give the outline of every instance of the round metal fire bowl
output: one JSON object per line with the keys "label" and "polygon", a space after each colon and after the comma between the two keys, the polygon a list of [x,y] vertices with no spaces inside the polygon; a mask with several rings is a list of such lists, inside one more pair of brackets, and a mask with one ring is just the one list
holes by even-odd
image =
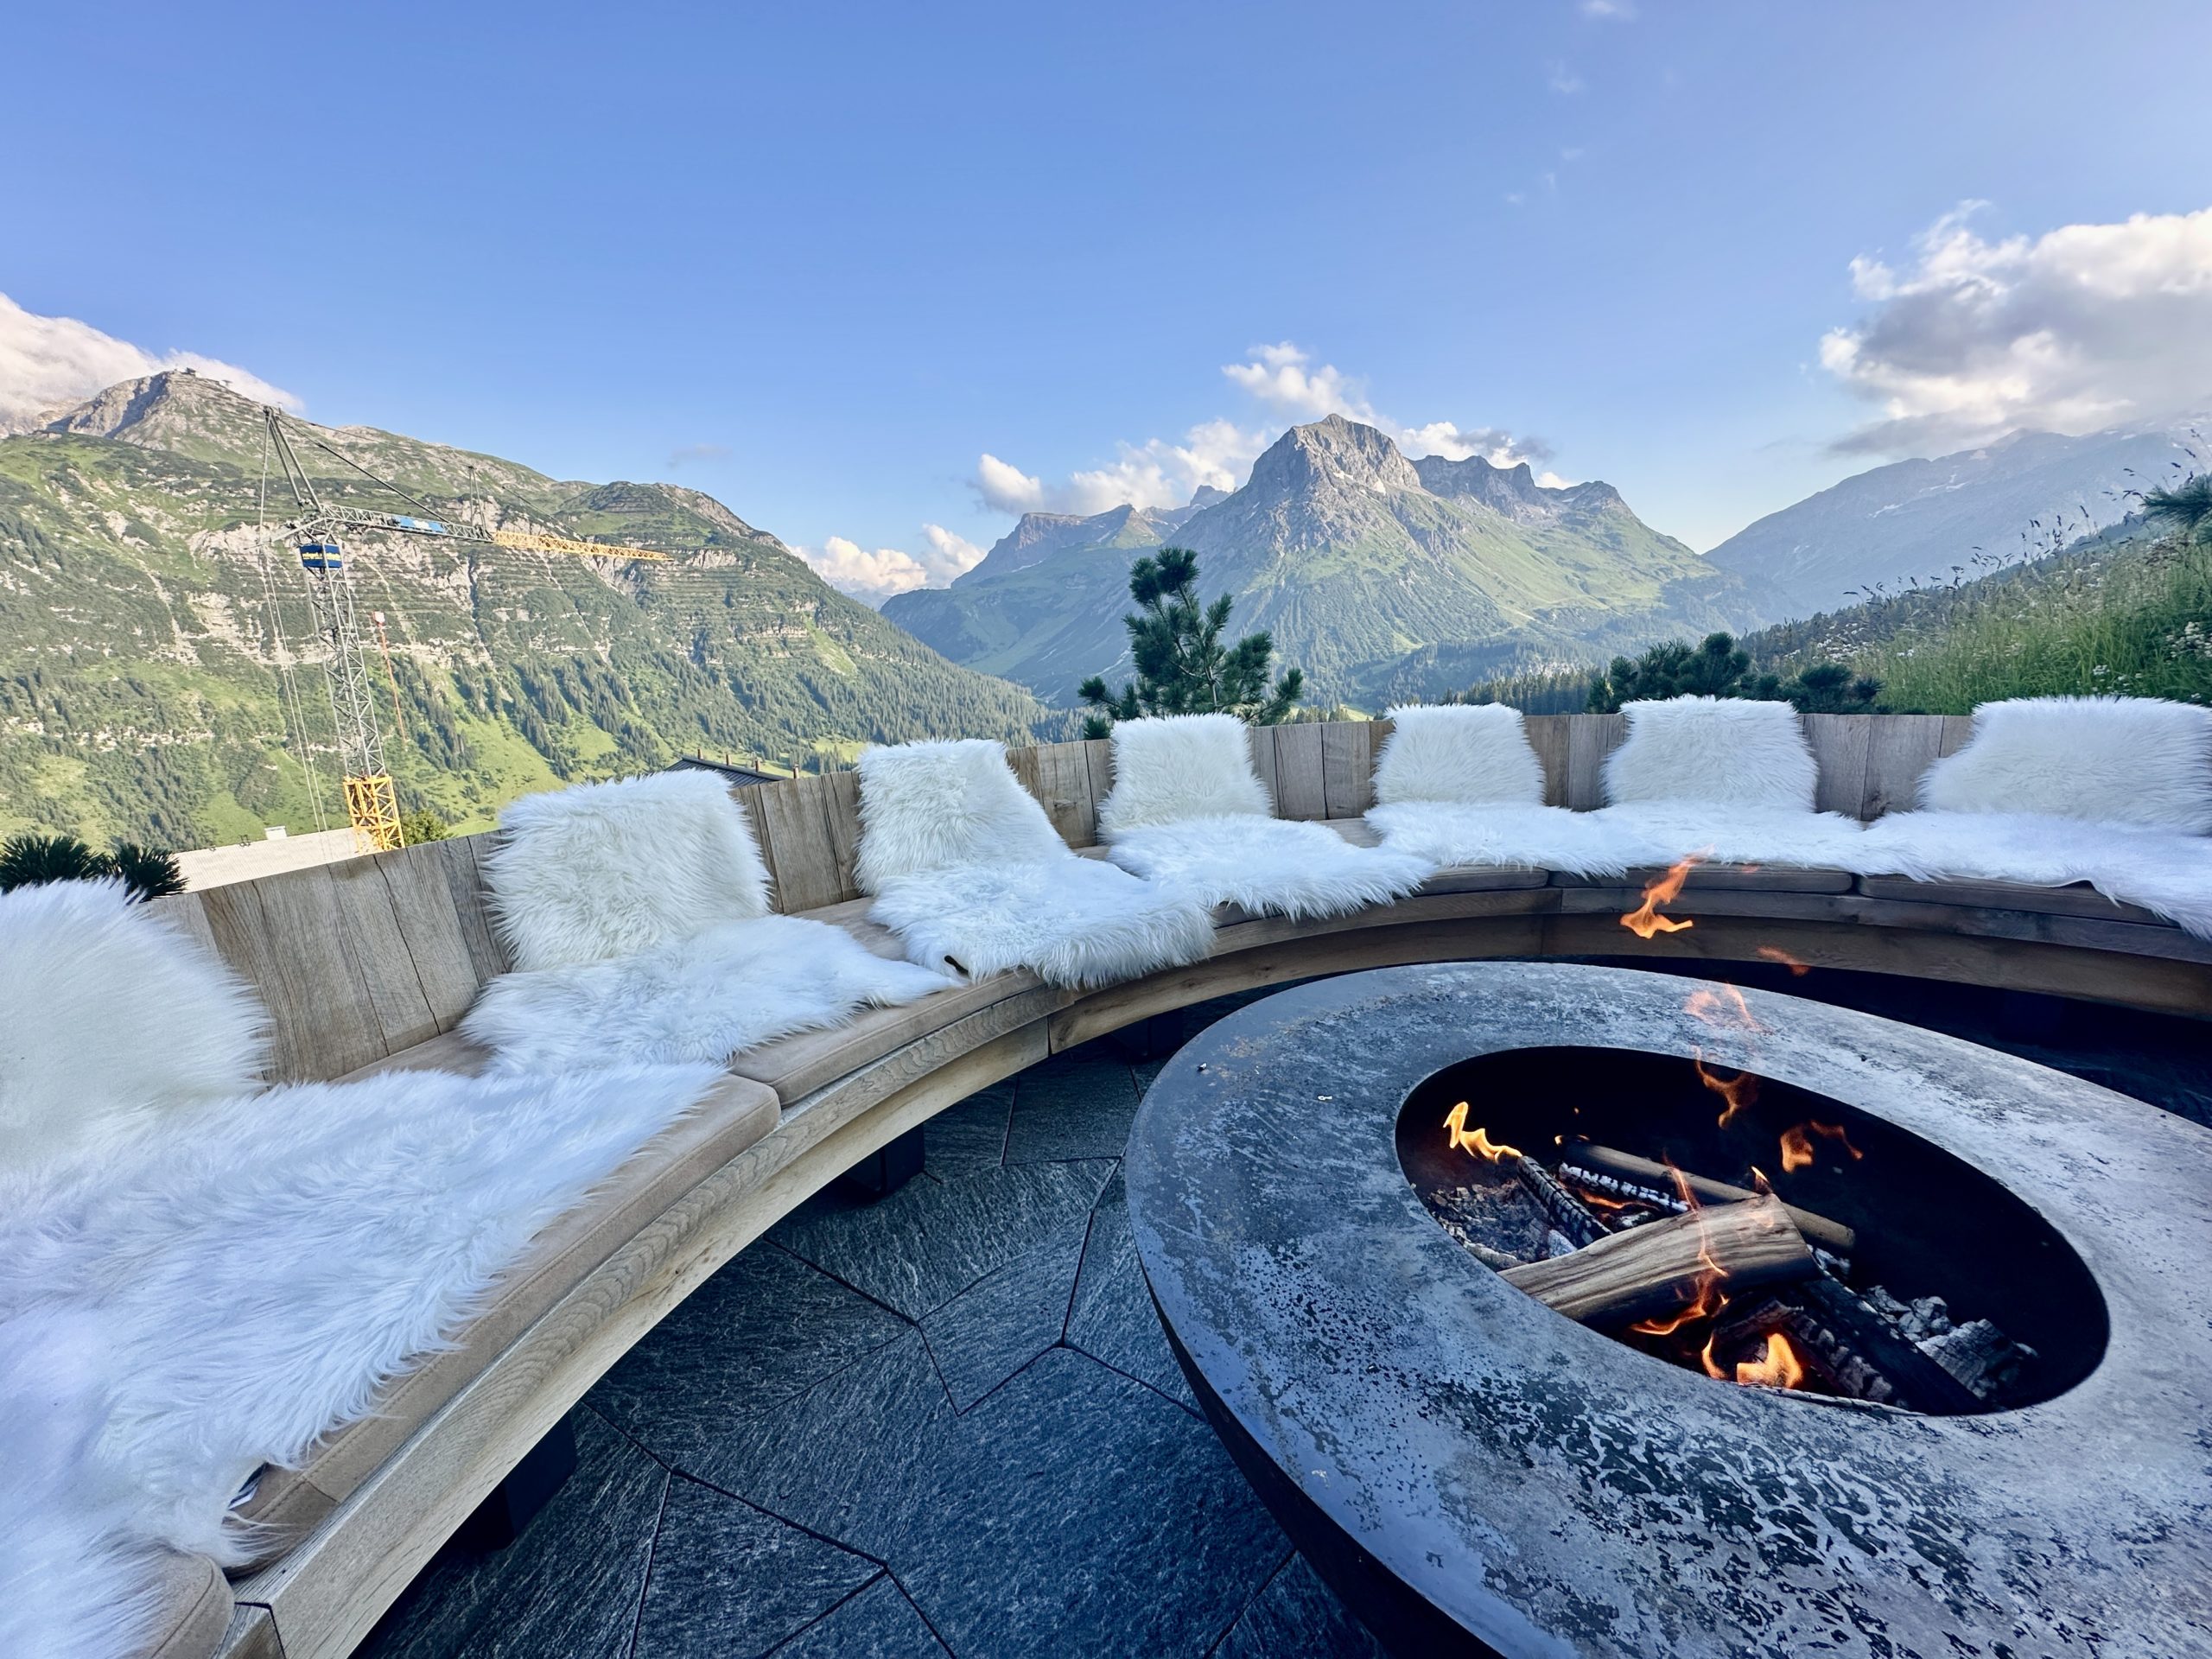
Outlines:
{"label": "round metal fire bowl", "polygon": [[[1177,1054],[1145,1097],[1126,1161],[1129,1202],[1143,1268],[1188,1379],[1247,1477],[1325,1576],[1395,1652],[1544,1656],[1864,1656],[1866,1659],[2183,1659],[2212,1647],[2212,1133],[2125,1096],[2001,1053],[1880,1019],[1782,995],[1744,993],[1763,1026],[1757,1051],[1683,1014],[1684,979],[1561,963],[1390,968],[1280,993],[1218,1023]],[[2026,1409],[1977,1416],[1919,1416],[1710,1382],[1579,1326],[1510,1287],[1446,1236],[1422,1209],[1394,1153],[1399,1108],[1420,1081],[1460,1059],[1506,1049],[1561,1044],[1618,1046],[1746,1067],[1856,1105],[1967,1160],[2042,1214],[2077,1252],[2104,1293],[2112,1332],[2101,1364],[2073,1390]]]}

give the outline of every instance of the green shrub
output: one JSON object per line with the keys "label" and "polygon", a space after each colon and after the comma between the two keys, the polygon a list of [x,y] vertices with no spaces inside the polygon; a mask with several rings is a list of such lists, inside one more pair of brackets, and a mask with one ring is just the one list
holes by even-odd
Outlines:
{"label": "green shrub", "polygon": [[121,842],[110,852],[101,852],[71,836],[22,834],[0,843],[0,893],[21,887],[61,881],[120,878],[135,901],[184,892],[186,884],[176,860],[168,853]]}
{"label": "green shrub", "polygon": [[1157,555],[1141,556],[1132,566],[1128,588],[1140,610],[1124,616],[1137,677],[1116,694],[1097,676],[1083,682],[1078,694],[1092,711],[1085,721],[1085,737],[1104,737],[1116,720],[1185,713],[1227,712],[1255,724],[1282,723],[1303,695],[1302,670],[1286,669],[1270,690],[1267,677],[1274,645],[1267,632],[1248,634],[1231,646],[1221,642],[1234,601],[1225,593],[1208,606],[1198,596],[1197,555],[1186,550],[1164,547]]}
{"label": "green shrub", "polygon": [[451,826],[435,813],[426,808],[401,813],[399,822],[404,844],[410,846],[446,839],[451,835]]}

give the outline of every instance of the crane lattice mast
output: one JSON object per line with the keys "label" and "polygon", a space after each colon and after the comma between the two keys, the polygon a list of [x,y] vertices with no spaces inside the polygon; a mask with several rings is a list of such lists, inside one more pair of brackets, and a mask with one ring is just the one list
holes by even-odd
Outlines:
{"label": "crane lattice mast", "polygon": [[628,561],[666,561],[671,555],[653,550],[580,540],[548,533],[515,531],[429,516],[426,504],[327,445],[313,441],[376,484],[425,512],[419,517],[326,503],[298,458],[276,410],[264,409],[268,436],[299,511],[283,531],[296,542],[315,626],[331,652],[327,682],[334,729],[340,755],[344,804],[359,851],[394,850],[404,844],[394,784],[385,760],[346,556],[338,535],[340,529],[415,535],[500,549]]}

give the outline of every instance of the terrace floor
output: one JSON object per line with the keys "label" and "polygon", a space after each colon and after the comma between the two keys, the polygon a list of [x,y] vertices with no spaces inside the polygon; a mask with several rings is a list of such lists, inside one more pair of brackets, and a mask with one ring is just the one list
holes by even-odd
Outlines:
{"label": "terrace floor", "polygon": [[[442,1555],[405,1593],[362,1650],[375,1659],[478,1659],[480,1656],[942,1659],[942,1656],[1370,1656],[1380,1651],[1291,1548],[1199,1417],[1160,1332],[1136,1262],[1122,1195],[1119,1156],[1154,1062],[1132,1062],[1110,1038],[1057,1057],[950,1109],[927,1127],[925,1173],[879,1203],[823,1193],[732,1262],[611,1371],[572,1416],[581,1466],[519,1541],[490,1555]],[[1820,975],[1776,987],[1861,1007],[2012,1050],[2212,1123],[2212,1072],[2196,1024],[1853,976]],[[1249,997],[1186,1010],[1185,1038]]]}

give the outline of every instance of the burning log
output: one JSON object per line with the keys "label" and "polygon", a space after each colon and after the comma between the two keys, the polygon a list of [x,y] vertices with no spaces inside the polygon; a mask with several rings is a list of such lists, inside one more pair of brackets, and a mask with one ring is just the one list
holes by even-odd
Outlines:
{"label": "burning log", "polygon": [[[1924,1413],[1972,1414],[1986,1409],[1984,1401],[1843,1284],[1824,1275],[1792,1288],[1791,1297],[1802,1304],[1800,1317],[1790,1325],[1791,1332],[1838,1381],[1840,1390],[1862,1398]],[[1859,1392],[1851,1387],[1861,1367],[1872,1375]]]}
{"label": "burning log", "polygon": [[1515,1161],[1515,1173],[1545,1211],[1557,1230],[1579,1251],[1610,1236],[1609,1230],[1592,1210],[1535,1160],[1519,1155]]}
{"label": "burning log", "polygon": [[[1684,1207],[1677,1182],[1700,1204],[1728,1205],[1756,1200],[1762,1195],[1731,1185],[1675,1170],[1667,1165],[1604,1146],[1580,1143],[1567,1149],[1561,1157],[1560,1173],[1570,1180],[1588,1183],[1594,1190],[1675,1209]],[[1784,1205],[1795,1226],[1808,1242],[1835,1256],[1847,1258],[1856,1244],[1853,1229],[1798,1206]]]}
{"label": "burning log", "polygon": [[1584,1324],[1618,1324],[1674,1313],[1697,1300],[1717,1277],[1736,1288],[1808,1278],[1820,1273],[1815,1259],[1783,1205],[1770,1197],[1713,1207],[1611,1235],[1566,1256],[1510,1268],[1502,1276],[1528,1294]]}

